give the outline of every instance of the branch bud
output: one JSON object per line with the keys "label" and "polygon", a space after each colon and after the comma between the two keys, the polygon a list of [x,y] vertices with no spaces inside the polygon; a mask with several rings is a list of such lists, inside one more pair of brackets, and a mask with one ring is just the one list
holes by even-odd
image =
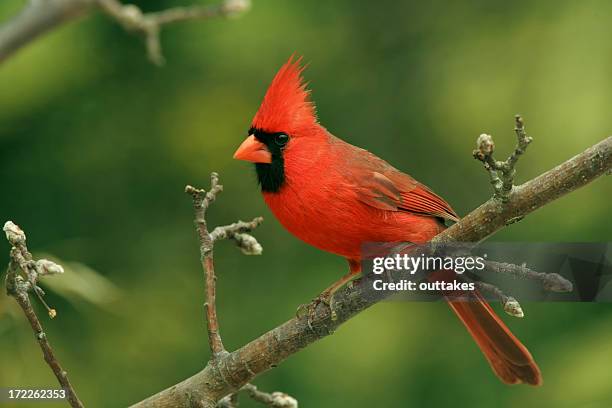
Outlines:
{"label": "branch bud", "polygon": [[38,272],[39,276],[48,275],[63,274],[64,270],[62,266],[51,261],[46,259],[41,259],[36,261],[36,265]]}
{"label": "branch bud", "polygon": [[227,0],[222,4],[223,11],[227,16],[232,17],[238,14],[248,10],[251,6],[251,0]]}
{"label": "branch bud", "polygon": [[477,139],[477,149],[473,151],[473,154],[476,159],[483,161],[487,157],[491,156],[494,152],[495,146],[492,136],[487,134],[481,134]]}
{"label": "branch bud", "polygon": [[3,230],[9,243],[13,246],[25,245],[26,240],[26,236],[23,230],[19,226],[15,224],[11,221],[7,221],[3,226]]}
{"label": "branch bud", "polygon": [[238,246],[245,255],[261,255],[263,251],[263,248],[253,236],[245,233],[236,233],[233,238]]}
{"label": "branch bud", "polygon": [[508,297],[506,301],[504,302],[503,306],[506,313],[512,316],[521,318],[524,317],[524,313],[519,303],[516,299],[512,297]]}
{"label": "branch bud", "polygon": [[271,394],[272,402],[271,406],[275,407],[288,408],[298,408],[298,401],[294,398],[287,394],[280,392],[274,392]]}

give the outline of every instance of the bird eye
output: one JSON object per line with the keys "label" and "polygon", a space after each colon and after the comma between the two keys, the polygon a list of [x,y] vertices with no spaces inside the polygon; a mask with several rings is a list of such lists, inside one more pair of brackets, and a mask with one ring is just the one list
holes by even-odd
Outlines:
{"label": "bird eye", "polygon": [[274,136],[274,140],[277,145],[281,147],[285,146],[289,140],[289,136],[288,135],[283,133],[279,133]]}

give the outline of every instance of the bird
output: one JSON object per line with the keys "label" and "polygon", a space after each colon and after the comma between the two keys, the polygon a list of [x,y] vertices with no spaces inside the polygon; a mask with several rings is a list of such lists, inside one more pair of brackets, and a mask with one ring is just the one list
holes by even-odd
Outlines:
{"label": "bird", "polygon": [[[254,163],[257,178],[265,203],[284,228],[307,244],[345,258],[350,266],[348,272],[319,296],[329,304],[334,292],[361,273],[362,244],[372,242],[424,244],[446,228],[445,221],[456,222],[460,218],[448,203],[428,187],[368,151],[350,144],[332,134],[318,122],[315,105],[303,76],[304,69],[303,58],[292,55],[274,76],[252,121],[246,138],[234,153],[234,158]],[[481,295],[474,292],[471,301],[446,300],[476,342],[496,375],[506,384],[528,384],[536,386],[542,383],[541,372],[529,351],[512,333]]]}

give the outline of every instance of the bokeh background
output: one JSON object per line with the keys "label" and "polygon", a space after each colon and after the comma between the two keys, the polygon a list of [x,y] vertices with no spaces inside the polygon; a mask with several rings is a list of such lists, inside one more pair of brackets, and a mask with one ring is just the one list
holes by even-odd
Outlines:
{"label": "bokeh background", "polygon": [[[165,29],[161,38],[168,64],[160,69],[147,62],[141,41],[99,13],[66,25],[31,44],[0,67],[0,221],[13,220],[25,229],[34,255],[59,258],[68,271],[63,277],[48,279],[48,302],[59,310],[59,317],[49,322],[41,308],[47,333],[86,405],[94,407],[117,407],[136,402],[199,371],[209,358],[202,315],[203,288],[190,199],[183,192],[184,184],[207,186],[210,171],[219,171],[226,189],[210,213],[210,223],[221,224],[262,215],[267,219],[256,235],[265,248],[262,257],[245,257],[228,242],[217,245],[218,305],[225,344],[232,350],[291,317],[296,309],[345,272],[345,261],[307,246],[285,232],[262,202],[250,164],[231,160],[275,71],[295,51],[310,64],[306,72],[322,123],[336,135],[376,153],[435,189],[463,215],[491,196],[487,175],[470,156],[478,133],[493,133],[499,152],[509,152],[514,143],[513,114],[521,112],[535,141],[519,166],[518,181],[534,177],[612,133],[612,3],[591,1],[493,2],[422,2],[370,1],[298,2],[255,0],[251,11],[237,19],[182,23]],[[468,334],[443,303],[386,303],[377,305],[344,325],[336,334],[318,342],[255,381],[263,390],[282,390],[298,398],[302,407],[443,407],[612,407],[612,304],[524,304],[525,319],[505,319],[536,357],[544,373],[544,387],[504,386],[495,377]],[[610,215],[611,181],[604,177],[497,233],[495,241],[611,241]],[[11,298],[0,293],[0,386],[56,386],[27,325]],[[0,1],[0,21],[12,18],[25,1]],[[138,4],[149,11],[190,2],[141,0]],[[257,406],[243,397],[243,407]],[[1,258],[8,261],[8,243]]]}

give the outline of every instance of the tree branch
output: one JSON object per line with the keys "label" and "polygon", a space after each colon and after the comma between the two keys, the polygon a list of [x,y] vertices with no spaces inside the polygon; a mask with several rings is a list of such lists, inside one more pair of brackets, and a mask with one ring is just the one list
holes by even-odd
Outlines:
{"label": "tree branch", "polygon": [[612,162],[612,135],[554,168],[527,182],[512,189],[505,203],[495,198],[490,199],[472,212],[434,238],[431,242],[440,243],[456,241],[469,242],[480,242],[501,228],[523,219],[526,215],[566,194],[586,185],[594,180],[610,171]]}
{"label": "tree branch", "polygon": [[132,4],[124,5],[117,0],[95,0],[103,11],[122,25],[124,29],[141,33],[144,37],[148,56],[151,62],[157,65],[163,65],[165,61],[160,44],[159,36],[162,26],[179,22],[193,20],[204,20],[219,17],[231,17],[250,9],[250,0],[224,0],[219,5],[178,7],[151,13],[143,13],[141,9]]}
{"label": "tree branch", "polygon": [[214,362],[224,353],[226,353],[219,331],[219,327],[216,310],[216,280],[213,255],[214,242],[208,230],[205,215],[208,208],[222,190],[222,186],[218,184],[218,175],[214,172],[211,176],[211,188],[209,192],[187,185],[184,191],[192,196],[195,215],[194,221],[200,244],[200,252],[202,267],[205,274],[206,290],[206,301],[205,305],[209,344],[211,351],[211,358]]}
{"label": "tree branch", "polygon": [[46,32],[64,23],[75,19],[96,8],[101,10],[121,24],[126,30],[140,33],[144,36],[147,53],[150,60],[157,65],[163,65],[164,61],[159,36],[162,27],[169,24],[192,20],[204,20],[220,17],[231,17],[250,9],[250,0],[224,0],[217,5],[178,7],[151,13],[143,13],[141,9],[131,4],[123,4],[118,0],[30,0],[25,8],[17,16],[0,26],[0,64],[22,47]]}
{"label": "tree branch", "polygon": [[[306,317],[294,317],[235,351],[220,358],[215,367],[208,366],[193,376],[134,405],[134,407],[165,407],[188,406],[190,394],[218,400],[242,387],[258,375],[276,366],[288,357],[320,339],[332,333],[343,323],[380,300],[365,296],[364,285],[343,288],[335,296],[335,309],[336,319],[332,319],[330,309],[324,305],[317,307],[311,321]],[[506,199],[493,197],[455,224],[434,238],[433,243],[464,242],[479,242],[498,230],[510,224],[552,201],[589,183],[612,169],[612,137],[609,137],[556,167],[522,185],[509,189]],[[517,148],[514,157],[508,158],[509,165],[514,166],[519,153]]]}
{"label": "tree branch", "polygon": [[[34,261],[26,245],[26,235],[17,225],[9,221],[4,224],[3,229],[9,242],[12,246],[10,253],[10,260],[6,278],[7,294],[15,299],[24,313],[34,333],[45,360],[53,372],[62,388],[66,391],[67,400],[73,408],[82,408],[83,406],[68,378],[68,374],[62,367],[53,351],[41,324],[33,308],[28,295],[28,291],[32,290],[42,299],[42,290],[37,285],[39,277],[52,274],[63,273],[63,267],[47,260]],[[54,309],[50,309],[43,301],[49,312],[51,318],[55,317],[56,313]]]}
{"label": "tree branch", "polygon": [[557,273],[544,273],[535,271],[529,268],[524,264],[519,266],[514,264],[502,262],[487,261],[485,264],[487,270],[496,273],[510,275],[522,279],[527,279],[540,281],[544,290],[554,292],[563,293],[572,291],[573,287],[572,283]]}
{"label": "tree branch", "polygon": [[[490,261],[485,261],[485,267],[487,272],[507,275],[521,279],[538,280],[542,285],[542,289],[546,291],[562,293],[570,292],[574,289],[572,283],[557,273],[544,273],[535,271],[527,267],[526,264],[518,265],[510,263]],[[504,293],[501,289],[494,285],[483,281],[470,279],[474,282],[477,288],[482,292],[489,293],[498,298],[505,312],[509,315],[515,317],[524,317],[524,313],[520,304],[517,299]]]}
{"label": "tree branch", "polygon": [[93,0],[30,0],[24,9],[17,16],[0,26],[0,64],[20,48],[27,44],[46,32],[68,21],[74,20],[78,17],[83,15],[90,9],[93,4]]}
{"label": "tree branch", "polygon": [[[263,217],[258,217],[249,222],[239,221],[229,225],[216,227],[213,231],[209,233],[206,218],[207,211],[218,195],[223,191],[223,187],[219,183],[218,173],[211,173],[211,188],[208,192],[188,185],[184,191],[192,197],[195,216],[194,222],[199,239],[202,268],[205,274],[206,290],[206,301],[205,306],[209,346],[211,350],[211,357],[207,366],[217,370],[222,375],[217,365],[220,360],[229,354],[224,347],[220,334],[216,308],[216,279],[213,252],[215,243],[224,239],[230,239],[234,241],[244,254],[255,255],[261,254],[262,248],[255,238],[246,233],[253,230],[263,222]],[[242,388],[255,400],[264,403],[273,408],[297,408],[297,401],[286,394],[277,392],[270,394],[259,391],[254,385],[246,383]],[[220,407],[229,408],[237,407],[238,401],[238,391],[219,401],[219,398],[191,393],[189,398],[191,406],[206,408]]]}

